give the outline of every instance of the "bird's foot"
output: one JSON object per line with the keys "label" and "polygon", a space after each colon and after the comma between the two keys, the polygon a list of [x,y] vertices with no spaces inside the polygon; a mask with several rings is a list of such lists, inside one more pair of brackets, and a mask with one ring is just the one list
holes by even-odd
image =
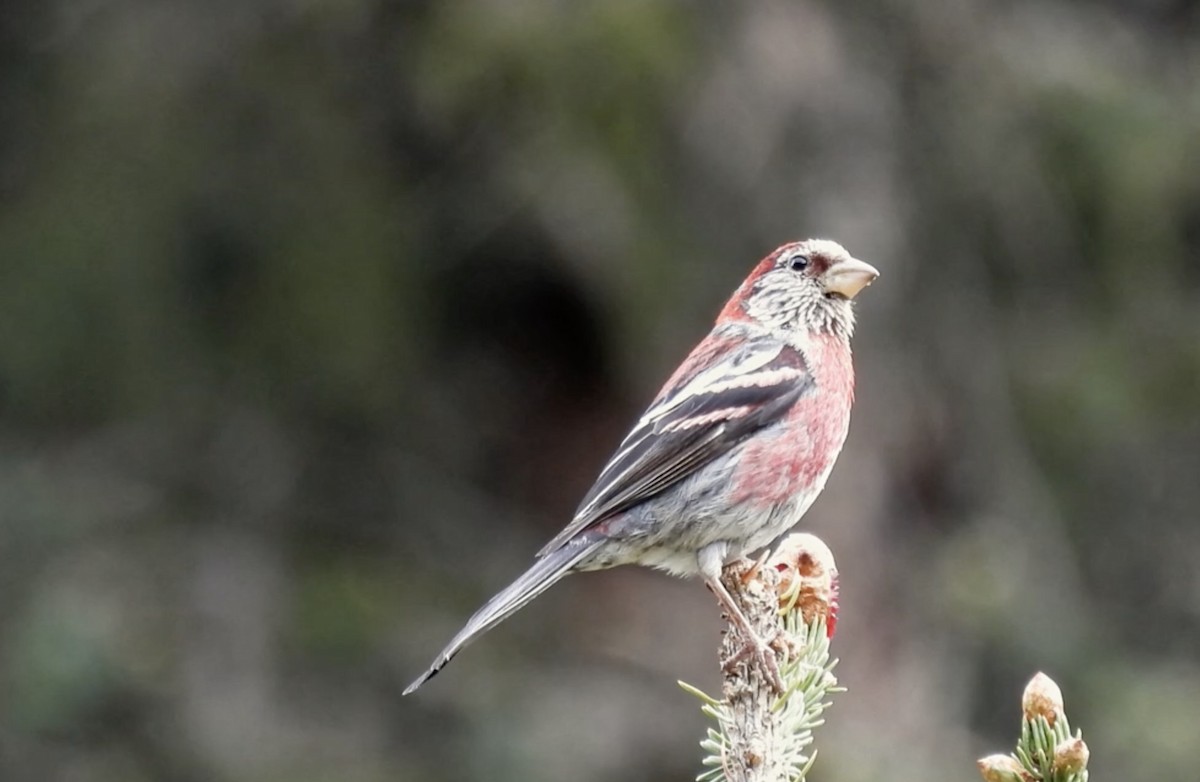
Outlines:
{"label": "bird's foot", "polygon": [[751,635],[740,650],[724,661],[723,666],[724,673],[731,673],[738,664],[749,657],[753,656],[758,664],[761,671],[776,689],[779,694],[783,694],[787,689],[781,674],[775,644],[779,637],[769,643],[756,635]]}
{"label": "bird's foot", "polygon": [[771,549],[765,549],[755,560],[747,557],[740,557],[724,565],[723,570],[727,577],[731,575],[739,579],[741,585],[746,585],[755,578],[771,553]]}

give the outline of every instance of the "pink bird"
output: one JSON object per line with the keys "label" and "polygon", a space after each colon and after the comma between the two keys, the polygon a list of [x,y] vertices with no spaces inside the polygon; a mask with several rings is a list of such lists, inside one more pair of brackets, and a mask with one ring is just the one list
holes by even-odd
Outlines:
{"label": "pink bird", "polygon": [[780,682],[776,656],[765,640],[758,637],[719,579],[724,564],[762,548],[797,523],[823,489],[847,435],[855,387],[850,344],[855,321],[851,300],[879,275],[874,267],[852,257],[834,241],[812,239],[780,246],[758,264],[720,312],[714,327],[677,369],[608,462],[567,526],[541,550],[531,568],[481,607],[404,694],[414,692],[468,644],[531,601],[568,573],[636,564],[683,576],[700,575],[748,641],[748,647],[778,687]]}

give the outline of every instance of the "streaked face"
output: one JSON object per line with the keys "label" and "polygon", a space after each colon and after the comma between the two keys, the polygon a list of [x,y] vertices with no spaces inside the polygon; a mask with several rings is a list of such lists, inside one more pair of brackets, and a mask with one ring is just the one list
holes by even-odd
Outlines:
{"label": "streaked face", "polygon": [[768,259],[769,267],[754,281],[746,313],[767,327],[789,330],[804,329],[838,334],[847,338],[853,333],[854,319],[851,299],[878,276],[878,272],[868,264],[853,258],[841,245],[829,240],[812,239],[782,246]]}

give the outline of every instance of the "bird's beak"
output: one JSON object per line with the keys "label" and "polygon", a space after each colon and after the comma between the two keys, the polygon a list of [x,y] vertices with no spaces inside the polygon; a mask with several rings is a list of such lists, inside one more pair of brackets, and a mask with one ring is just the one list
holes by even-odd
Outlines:
{"label": "bird's beak", "polygon": [[847,258],[837,262],[828,269],[821,278],[822,283],[826,292],[838,294],[848,299],[852,299],[864,288],[873,282],[879,275],[878,270],[869,264],[853,258]]}

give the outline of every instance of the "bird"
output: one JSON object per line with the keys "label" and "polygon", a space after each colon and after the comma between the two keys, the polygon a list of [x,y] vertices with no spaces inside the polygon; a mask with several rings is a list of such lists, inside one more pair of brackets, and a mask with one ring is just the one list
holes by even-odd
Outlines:
{"label": "bird", "polygon": [[701,576],[773,683],[781,688],[777,659],[765,639],[759,638],[721,581],[722,567],[765,547],[799,521],[823,489],[847,436],[855,382],[850,343],[855,327],[854,297],[880,275],[875,267],[850,255],[840,244],[823,238],[785,243],[760,260],[722,308],[711,331],[680,364],[609,459],[566,527],[537,553],[532,566],[480,608],[403,694],[414,693],[467,645],[533,600],[566,575],[636,563],[682,577]]}

